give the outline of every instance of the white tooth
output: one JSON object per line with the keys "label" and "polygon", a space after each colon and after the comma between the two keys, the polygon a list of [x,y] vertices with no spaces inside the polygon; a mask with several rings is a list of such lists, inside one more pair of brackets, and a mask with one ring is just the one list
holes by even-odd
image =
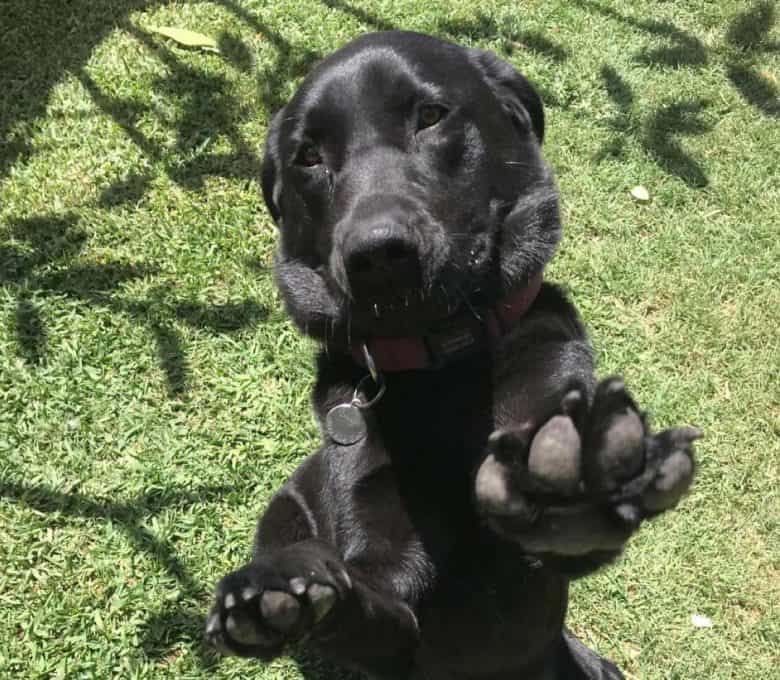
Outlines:
{"label": "white tooth", "polygon": [[225,596],[223,604],[226,609],[231,609],[236,606],[237,601],[235,595],[231,592]]}
{"label": "white tooth", "polygon": [[375,303],[373,306],[374,313],[377,318],[381,317],[380,316],[380,309],[379,305]]}

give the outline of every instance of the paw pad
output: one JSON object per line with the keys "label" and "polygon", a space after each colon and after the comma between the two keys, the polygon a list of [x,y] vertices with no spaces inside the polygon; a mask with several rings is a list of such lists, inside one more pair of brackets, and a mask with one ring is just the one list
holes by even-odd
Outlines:
{"label": "paw pad", "polygon": [[301,609],[300,604],[294,596],[282,591],[269,590],[264,592],[260,601],[260,611],[265,621],[273,628],[281,632],[288,632],[295,625],[299,618]]}
{"label": "paw pad", "polygon": [[561,494],[573,494],[580,484],[582,462],[580,437],[572,421],[568,416],[558,415],[550,419],[537,433],[531,444],[528,461],[528,471],[532,478],[544,489]]}

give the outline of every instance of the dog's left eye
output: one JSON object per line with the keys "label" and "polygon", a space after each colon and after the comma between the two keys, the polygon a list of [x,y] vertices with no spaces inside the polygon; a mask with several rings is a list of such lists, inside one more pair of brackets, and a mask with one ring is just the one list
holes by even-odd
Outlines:
{"label": "dog's left eye", "polygon": [[305,143],[299,150],[296,158],[296,162],[301,165],[308,167],[313,167],[322,163],[322,157],[316,146],[312,143]]}
{"label": "dog's left eye", "polygon": [[419,110],[418,119],[418,129],[421,130],[435,125],[443,119],[447,112],[445,108],[438,105],[431,104],[422,106]]}

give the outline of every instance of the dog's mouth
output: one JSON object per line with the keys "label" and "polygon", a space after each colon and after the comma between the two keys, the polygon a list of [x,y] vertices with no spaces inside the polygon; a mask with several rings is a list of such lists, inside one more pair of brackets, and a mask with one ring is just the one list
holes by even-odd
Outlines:
{"label": "dog's mouth", "polygon": [[466,255],[447,250],[448,257],[439,257],[438,267],[431,264],[436,258],[431,250],[427,256],[420,255],[420,269],[413,273],[396,271],[368,285],[354,286],[344,297],[344,311],[354,336],[420,336],[461,311],[483,304],[488,276],[490,253],[486,243],[481,239],[469,243]]}
{"label": "dog's mouth", "polygon": [[412,336],[424,334],[429,329],[460,310],[464,303],[464,299],[448,290],[444,285],[438,285],[427,291],[420,287],[409,288],[386,292],[382,294],[356,296],[348,302],[346,311],[353,334],[364,336]]}

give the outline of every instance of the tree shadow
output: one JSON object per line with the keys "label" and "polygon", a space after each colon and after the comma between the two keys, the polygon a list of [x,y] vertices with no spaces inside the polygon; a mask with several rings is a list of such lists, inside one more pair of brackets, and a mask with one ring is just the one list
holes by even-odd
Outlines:
{"label": "tree shadow", "polygon": [[448,18],[438,20],[436,24],[436,31],[456,43],[464,38],[478,42],[499,39],[500,43],[499,50],[507,57],[523,51],[528,51],[558,63],[566,61],[570,56],[569,52],[565,47],[554,42],[548,37],[537,31],[525,30],[517,30],[506,22],[502,24],[493,17],[479,11],[475,18],[452,19]]}
{"label": "tree shadow", "polygon": [[634,95],[630,86],[614,68],[604,63],[600,73],[608,96],[616,106],[618,112],[606,121],[606,125],[614,132],[613,136],[595,155],[594,160],[599,163],[609,157],[618,158],[624,155],[626,137],[633,135],[632,126],[632,120],[634,100]]}
{"label": "tree shadow", "polygon": [[299,78],[303,77],[322,56],[307,48],[294,46],[247,9],[243,7],[233,0],[214,0],[256,32],[260,34],[273,45],[277,52],[276,60],[272,65],[257,72],[258,94],[267,118],[281,108],[292,93],[292,88]]}
{"label": "tree shadow", "polygon": [[46,0],[25,0],[21,2],[3,3],[3,49],[0,58],[0,90],[3,94],[3,104],[0,108],[0,178],[16,163],[29,157],[33,150],[29,142],[34,121],[44,115],[51,90],[66,73],[80,70],[89,58],[93,49],[133,12],[163,4],[164,0],[125,0],[119,3],[114,0],[72,0],[66,3],[53,3]]}
{"label": "tree shadow", "polygon": [[137,173],[132,173],[122,179],[116,181],[102,191],[98,201],[98,205],[103,208],[109,209],[127,204],[138,204],[141,200],[151,185],[152,177],[150,173],[141,174]]}
{"label": "tree shadow", "polygon": [[[222,485],[211,485],[193,488],[170,486],[139,495],[124,503],[114,499],[86,496],[77,492],[65,492],[42,485],[26,485],[0,479],[0,498],[47,515],[57,515],[67,518],[96,520],[110,523],[121,529],[136,552],[146,554],[175,581],[179,594],[176,602],[172,602],[149,614],[142,625],[141,648],[148,659],[163,659],[180,645],[192,646],[203,669],[216,667],[222,658],[203,641],[203,628],[211,596],[210,587],[197,582],[169,542],[154,535],[146,526],[152,518],[162,512],[216,502],[231,494],[248,492],[250,488]],[[288,653],[298,666],[303,676],[312,680],[362,680],[365,676],[347,670],[313,653],[304,645],[298,644]]]}
{"label": "tree shadow", "polygon": [[231,333],[254,325],[267,317],[267,310],[253,299],[210,305],[184,300],[172,300],[168,292],[161,287],[151,290],[143,300],[129,300],[117,294],[124,284],[158,274],[158,269],[145,264],[117,261],[95,263],[77,260],[87,241],[87,235],[77,227],[77,218],[70,213],[63,216],[40,216],[12,222],[8,231],[12,245],[0,245],[0,286],[7,288],[16,298],[16,309],[12,323],[20,356],[32,366],[45,362],[48,336],[37,299],[43,297],[69,297],[125,315],[149,328],[154,338],[161,367],[165,373],[169,397],[182,397],[187,392],[189,381],[189,365],[181,337],[174,325],[175,321],[216,334]]}
{"label": "tree shadow", "polygon": [[[181,112],[176,121],[177,143],[172,153],[163,153],[137,129],[137,105],[128,107],[118,100],[113,100],[98,90],[94,83],[86,85],[99,107],[114,118],[145,153],[162,164],[172,180],[189,189],[202,189],[205,176],[212,175],[249,180],[259,177],[260,161],[258,155],[240,133],[239,128],[242,119],[252,114],[248,108],[242,106],[230,92],[230,86],[225,76],[209,74],[183,63],[154,36],[131,24],[126,24],[123,28],[151,51],[166,65],[167,75],[154,83],[155,89],[165,95],[167,99],[179,102]],[[251,67],[251,55],[242,42],[223,34],[219,43],[227,44],[232,60],[242,62],[244,67]],[[232,148],[232,153],[206,153],[207,148],[221,137],[226,138]],[[81,73],[82,82],[88,81],[88,75]]]}
{"label": "tree shadow", "polygon": [[359,21],[377,31],[386,31],[393,30],[399,27],[392,22],[388,21],[370,13],[344,0],[320,0],[321,4],[333,9],[343,12],[352,16]]}
{"label": "tree shadow", "polygon": [[780,52],[780,43],[769,40],[769,34],[777,20],[775,2],[761,1],[756,3],[746,11],[735,16],[728,28],[726,35],[726,42],[733,50],[727,65],[727,71],[730,81],[746,102],[767,116],[776,118],[780,117],[780,86],[753,62],[763,54]]}
{"label": "tree shadow", "polygon": [[623,14],[611,7],[592,0],[574,0],[574,3],[583,8],[597,12],[621,23],[662,39],[670,41],[672,45],[651,49],[644,49],[635,56],[635,61],[647,65],[664,66],[676,68],[686,66],[704,66],[708,61],[707,49],[699,39],[667,21],[637,19],[631,16]]}
{"label": "tree shadow", "polygon": [[[536,31],[526,31],[518,30],[506,21],[500,22],[493,17],[478,11],[475,17],[455,19],[449,18],[437,19],[435,26],[435,33],[443,38],[457,43],[464,40],[478,42],[499,39],[498,51],[505,57],[518,58],[524,51],[545,58],[556,64],[562,63],[570,57],[569,50]],[[562,109],[568,109],[574,98],[561,98],[539,83],[533,83],[545,106]]]}
{"label": "tree shadow", "polygon": [[[205,176],[214,175],[253,180],[259,175],[259,159],[255,150],[240,134],[238,128],[242,112],[225,79],[186,65],[156,38],[129,23],[126,18],[133,12],[164,4],[164,0],[124,0],[118,3],[113,0],[75,0],[66,4],[31,0],[10,4],[9,30],[3,33],[4,49],[0,64],[0,84],[4,97],[0,113],[0,176],[32,154],[31,139],[34,121],[44,114],[50,91],[66,73],[74,73],[98,108],[113,119],[150,160],[160,165],[172,180],[190,189],[201,189]],[[174,150],[167,150],[142,133],[137,122],[151,111],[146,103],[127,98],[114,98],[105,93],[84,68],[93,49],[117,27],[133,35],[154,52],[168,67],[169,76],[156,83],[164,93],[183,102],[183,116],[176,122],[179,142]],[[100,205],[107,208],[126,202],[138,201],[149,184],[149,176],[132,177],[128,185],[120,181],[103,193]],[[223,58],[245,73],[254,67],[251,52],[237,37],[225,34],[218,38]],[[231,153],[203,153],[210,141],[225,136],[233,149]],[[280,87],[286,74],[279,73],[277,83]],[[266,37],[277,35],[266,29]]]}
{"label": "tree shadow", "polygon": [[754,67],[732,62],[728,67],[728,76],[734,86],[746,102],[764,114],[771,117],[780,118],[780,88]]}
{"label": "tree shadow", "polygon": [[649,65],[680,67],[694,67],[708,64],[710,52],[724,56],[728,78],[745,102],[765,115],[775,118],[780,117],[780,88],[771,76],[753,62],[762,54],[780,52],[780,43],[768,39],[777,19],[776,4],[773,0],[760,0],[744,11],[734,16],[727,29],[724,49],[708,50],[698,38],[680,29],[669,21],[641,20],[625,15],[610,7],[593,0],[574,0],[578,5],[650,34],[672,40],[672,46],[642,51],[634,58],[637,62]]}
{"label": "tree shadow", "polygon": [[747,10],[735,16],[728,28],[726,34],[726,42],[735,47],[745,50],[779,51],[778,44],[767,40],[776,20],[776,2],[771,0],[760,0]]}
{"label": "tree shadow", "polygon": [[663,106],[650,116],[646,123],[642,142],[646,151],[663,168],[681,179],[692,188],[704,188],[708,183],[708,179],[701,165],[686,153],[675,137],[681,135],[704,134],[710,130],[713,125],[701,119],[700,115],[709,105],[707,101],[699,99],[673,103]]}
{"label": "tree shadow", "polygon": [[48,336],[38,306],[24,293],[19,297],[14,314],[13,325],[13,330],[17,340],[20,355],[29,365],[36,365],[42,363],[46,355],[48,343]]}
{"label": "tree shadow", "polygon": [[705,133],[711,129],[711,125],[700,117],[709,104],[703,100],[688,100],[665,105],[654,111],[645,121],[643,130],[635,123],[636,115],[634,109],[635,95],[627,81],[611,65],[603,64],[600,74],[607,94],[617,110],[615,114],[606,120],[606,125],[614,134],[593,157],[597,163],[609,158],[620,158],[624,155],[626,142],[632,140],[639,143],[645,152],[665,171],[680,178],[691,187],[702,188],[710,182],[703,167],[684,150],[676,137]]}
{"label": "tree shadow", "polygon": [[678,28],[672,22],[651,20],[643,21],[630,20],[631,24],[654,35],[670,40],[672,44],[662,47],[644,50],[634,57],[637,62],[642,64],[678,68],[686,66],[702,66],[708,63],[707,49],[699,39]]}
{"label": "tree shadow", "polygon": [[[163,658],[178,642],[193,645],[204,667],[217,664],[216,656],[202,642],[202,631],[205,607],[211,592],[195,580],[170,543],[155,536],[144,524],[163,510],[189,507],[217,501],[226,495],[241,490],[233,486],[216,485],[185,489],[171,486],[140,495],[125,503],[105,498],[92,498],[73,492],[66,493],[41,485],[26,485],[0,480],[0,498],[45,514],[57,513],[65,517],[105,521],[120,528],[136,551],[148,555],[175,581],[181,594],[179,599],[192,603],[183,609],[172,604],[153,614],[145,621],[141,647],[149,658]],[[204,611],[200,611],[194,603],[203,604]]]}

